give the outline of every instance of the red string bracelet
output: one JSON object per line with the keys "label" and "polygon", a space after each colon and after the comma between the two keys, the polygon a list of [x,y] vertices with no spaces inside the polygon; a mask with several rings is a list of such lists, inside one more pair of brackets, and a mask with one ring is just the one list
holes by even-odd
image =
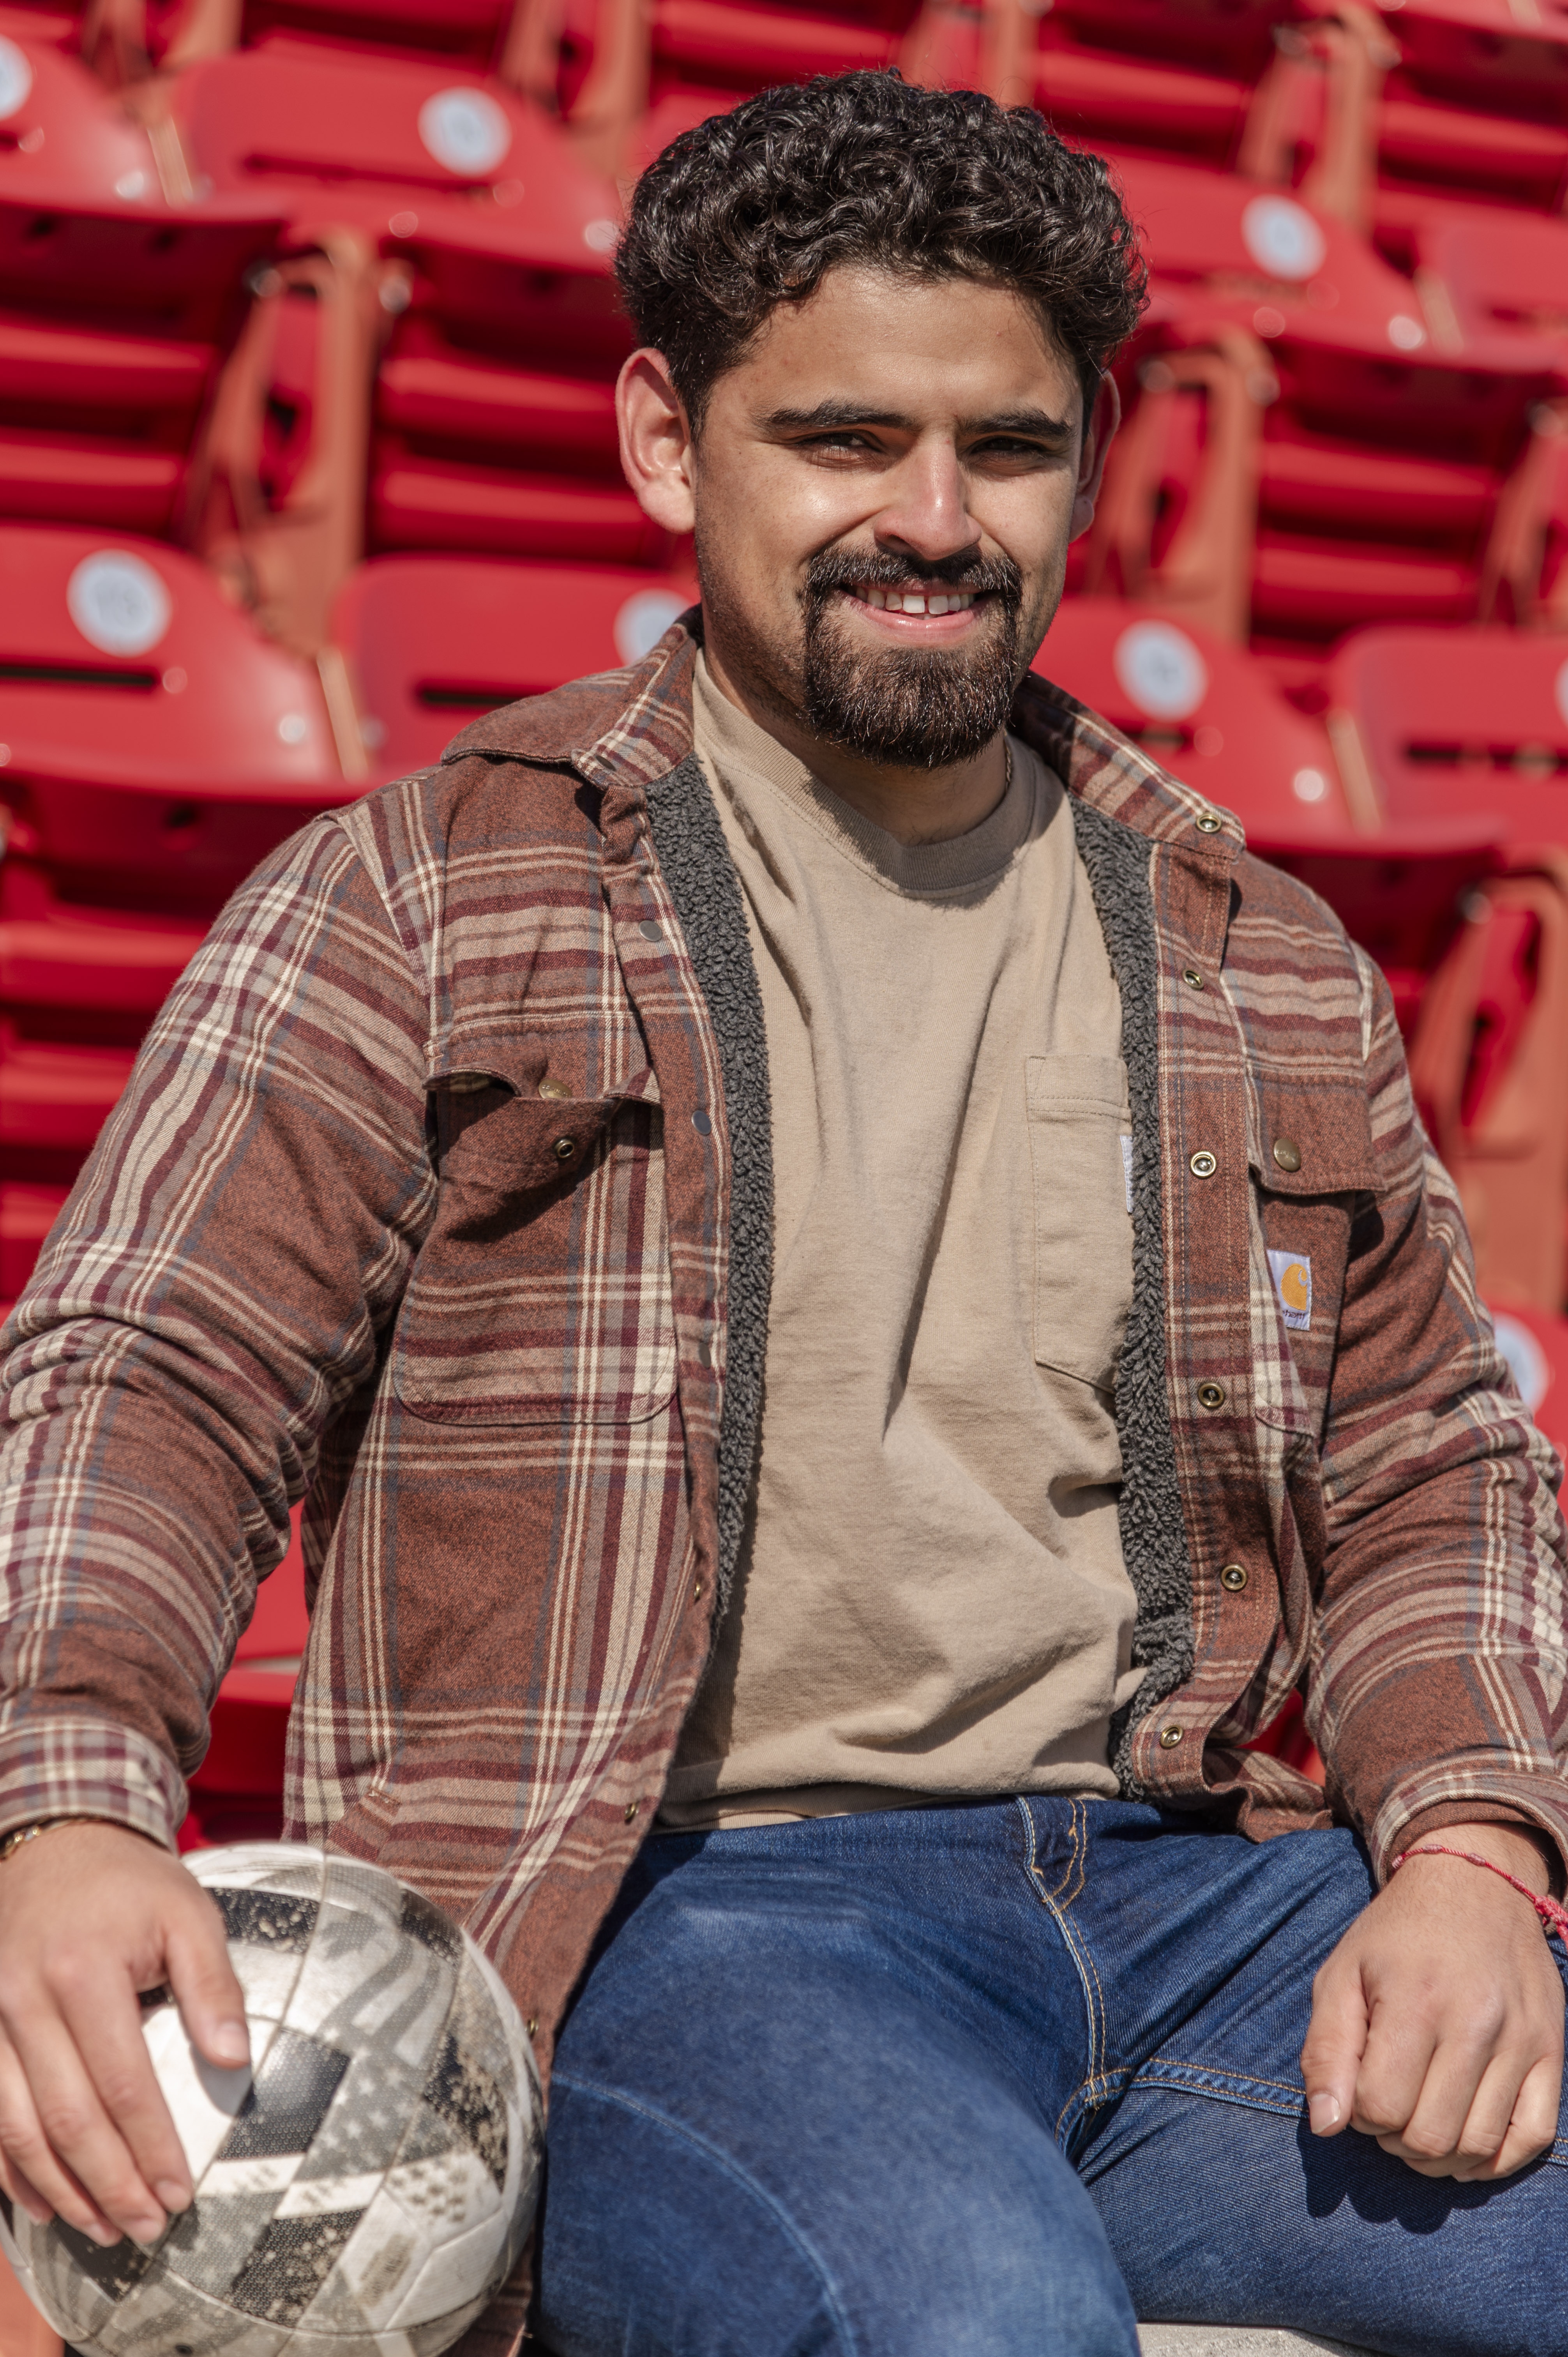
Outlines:
{"label": "red string bracelet", "polygon": [[1548,1936],[1554,1931],[1568,1948],[1568,1909],[1553,1899],[1538,1895],[1530,1887],[1495,1862],[1476,1853],[1434,1845],[1402,1854],[1393,1859],[1391,1871],[1396,1870],[1411,1857],[1439,1855],[1461,1859],[1497,1874],[1529,1900],[1546,1928]]}

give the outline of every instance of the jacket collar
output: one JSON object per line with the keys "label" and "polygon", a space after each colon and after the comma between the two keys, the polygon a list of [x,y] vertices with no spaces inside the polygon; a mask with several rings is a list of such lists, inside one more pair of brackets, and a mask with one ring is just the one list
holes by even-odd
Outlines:
{"label": "jacket collar", "polygon": [[[674,623],[647,656],[631,667],[575,681],[553,693],[506,705],[470,725],[446,748],[444,764],[476,754],[570,769],[620,799],[639,796],[691,753],[693,675],[702,630],[700,608],[693,607]],[[1229,866],[1246,847],[1240,822],[1152,760],[1136,744],[1054,683],[1031,673],[1017,692],[1010,726],[1055,769],[1075,798],[1154,841],[1172,842]]]}

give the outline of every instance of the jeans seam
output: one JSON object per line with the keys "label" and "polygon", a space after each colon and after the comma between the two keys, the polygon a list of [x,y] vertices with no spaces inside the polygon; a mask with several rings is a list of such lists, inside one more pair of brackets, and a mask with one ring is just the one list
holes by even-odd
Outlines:
{"label": "jeans seam", "polygon": [[[1064,2143],[1075,2110],[1090,2090],[1104,2085],[1104,1997],[1096,1964],[1069,1921],[1067,1910],[1084,1886],[1080,1862],[1087,1850],[1087,1812],[1075,1801],[1071,1805],[1072,1856],[1054,1890],[1047,1889],[1037,1861],[1036,1828],[1026,1798],[1015,1796],[1026,1828],[1027,1850],[1026,1876],[1036,1897],[1051,1915],[1077,1969],[1085,1997],[1090,2039],[1089,2071],[1058,2115],[1056,2133],[1059,2146]],[[1077,1869],[1079,1876],[1068,1900],[1059,1903],[1059,1895]]]}
{"label": "jeans seam", "polygon": [[711,2139],[660,2110],[618,2090],[577,2078],[556,2069],[553,2083],[639,2115],[704,2153],[718,2169],[748,2192],[773,2215],[782,2233],[819,2280],[821,2290],[843,2350],[854,2353],[857,2344],[828,2268],[776,2198]]}

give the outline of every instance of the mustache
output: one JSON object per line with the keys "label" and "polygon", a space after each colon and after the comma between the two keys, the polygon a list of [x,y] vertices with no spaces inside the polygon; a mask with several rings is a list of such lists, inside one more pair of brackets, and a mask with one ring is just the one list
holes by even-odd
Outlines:
{"label": "mustache", "polygon": [[821,550],[807,565],[806,601],[812,613],[820,616],[831,597],[840,590],[863,587],[896,587],[914,577],[940,584],[944,587],[996,596],[1010,616],[1022,610],[1023,579],[1020,568],[1010,558],[960,555],[912,564],[880,551],[857,556],[846,550]]}

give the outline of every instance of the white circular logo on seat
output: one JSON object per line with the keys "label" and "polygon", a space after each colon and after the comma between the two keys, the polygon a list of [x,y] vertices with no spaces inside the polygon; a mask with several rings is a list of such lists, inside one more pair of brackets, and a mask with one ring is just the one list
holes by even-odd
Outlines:
{"label": "white circular logo on seat", "polygon": [[1203,702],[1208,684],[1207,668],[1197,646],[1183,631],[1169,623],[1149,620],[1132,624],[1116,641],[1112,659],[1116,678],[1125,693],[1152,718],[1173,719],[1187,716]]}
{"label": "white circular logo on seat", "polygon": [[425,102],[418,114],[418,129],[424,145],[434,158],[453,173],[468,177],[491,173],[509,152],[512,136],[510,123],[503,108],[481,90],[457,87],[436,93]]}
{"label": "white circular logo on seat", "polygon": [[1255,263],[1273,276],[1290,281],[1304,281],[1320,270],[1326,254],[1326,242],[1319,224],[1304,206],[1287,197],[1260,196],[1251,199],[1242,212],[1240,227],[1247,251]]}
{"label": "white circular logo on seat", "polygon": [[27,54],[17,44],[0,36],[0,119],[8,118],[26,102],[33,85],[33,74]]}
{"label": "white circular logo on seat", "polygon": [[91,645],[111,655],[130,656],[146,652],[162,640],[169,626],[173,607],[163,578],[147,562],[131,553],[109,550],[86,557],[73,571],[67,588],[67,608],[77,629]]}
{"label": "white circular logo on seat", "polygon": [[624,664],[637,662],[654,647],[669,627],[692,601],[671,590],[650,589],[628,596],[618,612],[614,625],[615,644]]}
{"label": "white circular logo on seat", "polygon": [[1528,1408],[1533,1415],[1544,1397],[1551,1382],[1551,1371],[1544,1352],[1531,1331],[1521,1321],[1504,1313],[1494,1313],[1494,1327],[1498,1347]]}

